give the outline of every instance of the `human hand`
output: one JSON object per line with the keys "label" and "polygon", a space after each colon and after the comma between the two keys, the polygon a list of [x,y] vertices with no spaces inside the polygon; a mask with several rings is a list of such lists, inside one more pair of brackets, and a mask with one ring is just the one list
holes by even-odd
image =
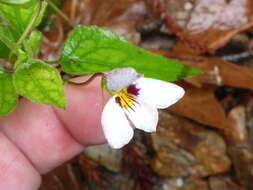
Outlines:
{"label": "human hand", "polygon": [[[9,190],[34,190],[39,188],[41,182],[41,178],[40,174],[44,174],[73,157],[82,151],[85,146],[104,143],[105,139],[100,124],[100,118],[102,110],[102,104],[100,82],[97,78],[87,86],[81,86],[81,87],[66,85],[65,89],[67,96],[67,106],[66,110],[59,109],[48,105],[38,104],[24,98],[20,101],[16,109],[6,117],[0,117],[0,153],[1,157],[0,162],[0,189]],[[80,78],[75,81],[80,82],[86,79]]]}

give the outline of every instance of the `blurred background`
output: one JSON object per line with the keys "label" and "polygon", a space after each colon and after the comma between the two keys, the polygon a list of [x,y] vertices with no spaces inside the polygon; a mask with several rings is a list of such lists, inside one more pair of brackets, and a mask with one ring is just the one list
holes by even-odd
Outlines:
{"label": "blurred background", "polygon": [[186,91],[185,97],[169,109],[160,111],[159,123],[157,132],[149,134],[136,130],[134,140],[127,146],[119,150],[110,149],[107,145],[102,145],[90,147],[77,157],[44,176],[41,190],[253,190],[253,100],[252,96],[253,84],[253,0],[68,0],[62,1],[54,0],[55,4],[72,20],[68,22],[50,9],[40,28],[44,35],[41,51],[39,55],[41,59],[52,61],[57,59],[65,38],[76,24],[103,26],[118,34],[123,36],[133,43],[148,50],[191,66],[197,67],[203,70],[205,74],[177,81]]}

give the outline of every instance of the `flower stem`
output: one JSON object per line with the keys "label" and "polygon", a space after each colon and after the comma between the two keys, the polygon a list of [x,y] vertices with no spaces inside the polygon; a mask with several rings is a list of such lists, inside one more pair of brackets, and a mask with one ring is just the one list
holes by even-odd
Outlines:
{"label": "flower stem", "polygon": [[75,25],[75,23],[62,11],[50,0],[48,2],[52,9],[54,9],[55,13],[56,12],[64,19],[68,22],[70,26],[74,27]]}
{"label": "flower stem", "polygon": [[89,79],[83,82],[79,83],[73,82],[74,81],[65,80],[66,83],[73,85],[79,86],[83,86],[87,85],[97,77],[100,76],[104,76],[105,74],[101,72],[100,72],[93,74]]}

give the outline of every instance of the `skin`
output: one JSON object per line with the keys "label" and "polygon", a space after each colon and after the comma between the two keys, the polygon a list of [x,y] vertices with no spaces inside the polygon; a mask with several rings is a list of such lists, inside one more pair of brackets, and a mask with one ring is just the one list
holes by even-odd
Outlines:
{"label": "skin", "polygon": [[[65,85],[65,91],[67,95],[68,105],[65,111],[48,105],[44,105],[32,102],[24,98],[21,99],[16,109],[8,115],[0,118],[0,153],[1,157],[0,162],[0,189],[11,190],[33,190],[38,189],[41,183],[41,175],[46,173],[70,159],[81,152],[87,146],[97,144],[105,143],[105,138],[100,123],[102,108],[102,103],[100,83],[100,79],[96,79],[86,86],[81,86]],[[75,82],[85,81],[87,78],[81,78],[75,79]],[[106,96],[105,101],[110,97]]]}

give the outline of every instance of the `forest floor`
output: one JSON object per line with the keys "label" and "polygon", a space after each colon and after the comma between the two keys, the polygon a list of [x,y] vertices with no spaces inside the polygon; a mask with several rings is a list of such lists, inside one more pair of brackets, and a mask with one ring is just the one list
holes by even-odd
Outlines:
{"label": "forest floor", "polygon": [[[88,148],[79,156],[44,176],[41,190],[168,190],[253,190],[253,99],[252,95],[253,85],[253,0],[66,0],[62,9],[75,25],[94,25],[103,26],[118,34],[123,36],[133,43],[141,47],[174,60],[202,69],[206,73],[175,82],[187,90],[184,98],[168,109],[160,112],[158,129],[156,133],[148,134],[137,130],[132,143],[120,150],[114,150],[105,145],[101,145]],[[71,26],[57,14],[52,14],[41,28],[44,34],[40,58],[51,61],[55,60],[59,55],[59,50],[62,46],[65,39],[73,27]]]}

